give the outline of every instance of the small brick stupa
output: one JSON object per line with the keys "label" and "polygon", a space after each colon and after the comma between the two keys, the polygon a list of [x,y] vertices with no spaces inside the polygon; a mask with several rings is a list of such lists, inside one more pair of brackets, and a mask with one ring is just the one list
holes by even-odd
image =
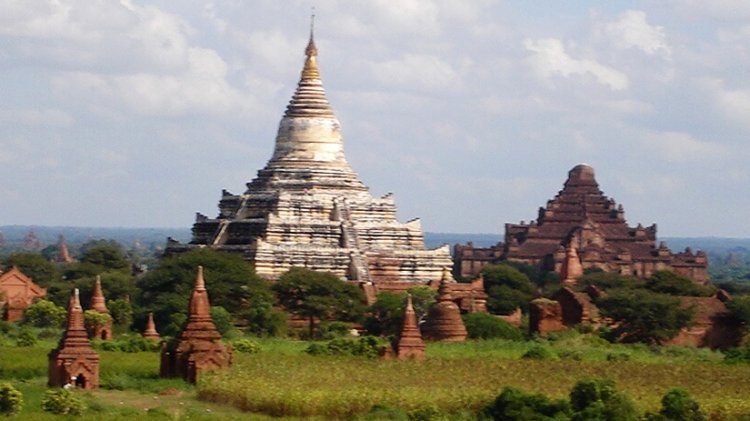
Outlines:
{"label": "small brick stupa", "polygon": [[90,333],[92,338],[95,338],[103,340],[112,340],[112,319],[106,306],[106,302],[101,285],[101,278],[97,274],[94,288],[91,299],[90,304],[91,309],[99,313],[109,315],[108,321],[105,325],[101,326],[96,325]]}
{"label": "small brick stupa", "polygon": [[397,359],[413,359],[420,360],[424,359],[425,345],[418,326],[415,312],[412,303],[412,298],[410,294],[407,297],[407,301],[401,333],[395,348]]}
{"label": "small brick stupa", "polygon": [[449,276],[447,269],[443,274],[438,292],[439,294],[437,302],[431,306],[423,329],[425,337],[433,340],[455,342],[462,342],[466,340],[467,336],[467,332],[461,316],[460,309],[453,300],[448,281]]}
{"label": "small brick stupa", "polygon": [[566,257],[561,266],[560,271],[560,277],[561,283],[565,286],[574,286],[577,282],[577,278],[583,275],[583,268],[575,247],[569,246],[566,251]]}
{"label": "small brick stupa", "polygon": [[99,386],[99,356],[91,347],[84,324],[83,310],[80,303],[78,288],[74,289],[69,302],[66,327],[64,334],[57,348],[51,351],[49,355],[48,384],[52,387],[60,387],[71,384],[84,389],[93,389]]}
{"label": "small brick stupa", "polygon": [[148,319],[146,327],[143,333],[143,337],[154,342],[158,342],[162,339],[156,329],[155,324],[153,317],[153,313],[149,312]]}
{"label": "small brick stupa", "polygon": [[160,373],[161,377],[182,377],[187,381],[195,383],[203,373],[225,369],[232,365],[232,352],[230,347],[222,343],[220,334],[217,330],[211,318],[209,300],[203,275],[203,266],[198,266],[195,286],[191,296],[188,311],[188,321],[180,336],[178,341],[170,346],[165,344],[162,348]]}

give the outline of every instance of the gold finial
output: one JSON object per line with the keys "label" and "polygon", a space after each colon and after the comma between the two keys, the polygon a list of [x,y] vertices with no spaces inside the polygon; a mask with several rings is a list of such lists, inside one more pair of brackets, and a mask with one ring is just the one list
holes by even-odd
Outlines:
{"label": "gold finial", "polygon": [[320,76],[316,57],[318,52],[314,40],[314,22],[315,16],[313,7],[313,12],[311,16],[310,31],[310,36],[308,44],[305,50],[306,57],[307,56],[302,74],[302,80],[320,79]]}

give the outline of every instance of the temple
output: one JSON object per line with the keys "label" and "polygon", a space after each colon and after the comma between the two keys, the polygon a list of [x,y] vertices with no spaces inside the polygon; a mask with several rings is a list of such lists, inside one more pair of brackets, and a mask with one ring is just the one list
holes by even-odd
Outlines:
{"label": "temple", "polygon": [[0,272],[0,310],[2,310],[2,320],[13,322],[21,320],[23,317],[25,309],[35,301],[42,298],[46,297],[46,290],[35,283],[14,265],[10,270],[4,273]]}
{"label": "temple", "polygon": [[[489,248],[476,248],[471,245],[457,245],[454,250],[455,263],[454,270],[458,276],[471,277],[480,271],[482,266],[507,260],[523,262],[550,271],[565,272],[563,281],[569,284],[573,281],[571,274],[580,275],[582,269],[598,268],[605,271],[646,278],[658,270],[670,270],[701,283],[708,282],[707,259],[705,253],[701,251],[694,253],[689,248],[679,253],[672,253],[665,243],[656,244],[656,225],[629,227],[625,220],[623,206],[602,193],[595,178],[594,170],[590,165],[580,164],[570,170],[563,188],[545,207],[539,209],[537,220],[529,223],[505,224],[505,242]],[[572,259],[576,256],[580,261],[580,267]]]}
{"label": "temple", "polygon": [[213,372],[229,368],[232,363],[232,348],[222,342],[221,335],[216,328],[211,316],[209,299],[203,274],[203,266],[198,266],[195,283],[188,307],[188,320],[177,341],[169,344],[163,344],[161,354],[160,377],[181,377],[189,382],[196,383],[202,374],[209,372]]}
{"label": "temple", "polygon": [[198,214],[192,229],[192,240],[187,245],[169,239],[166,253],[171,254],[206,246],[219,250],[240,253],[254,265],[258,275],[273,280],[294,266],[333,273],[344,279],[372,286],[400,283],[426,282],[440,279],[443,268],[452,266],[449,246],[429,250],[425,248],[421,223],[417,218],[402,224],[396,218],[396,207],[393,196],[373,197],[346,160],[340,124],[330,105],[321,81],[318,65],[318,52],[312,33],[305,51],[306,58],[297,88],[288,105],[279,125],[272,157],[242,194],[233,194],[224,190],[220,199],[218,217],[212,218]]}
{"label": "temple", "polygon": [[112,340],[112,332],[113,322],[108,309],[106,306],[106,300],[104,296],[101,284],[101,279],[100,275],[97,275],[95,281],[94,289],[91,298],[90,305],[91,309],[97,312],[108,316],[107,321],[104,325],[97,325],[92,328],[91,332],[89,332],[91,337],[103,340]]}
{"label": "temple", "polygon": [[61,387],[69,384],[84,389],[90,389],[97,388],[99,384],[99,356],[91,347],[84,324],[84,316],[80,301],[78,289],[75,289],[70,297],[65,332],[56,349],[52,350],[49,354],[48,385],[52,387]]}

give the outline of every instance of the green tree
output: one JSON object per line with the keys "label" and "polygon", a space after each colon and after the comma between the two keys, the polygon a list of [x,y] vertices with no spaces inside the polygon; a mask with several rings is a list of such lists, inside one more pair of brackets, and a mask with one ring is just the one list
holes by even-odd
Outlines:
{"label": "green tree", "polygon": [[475,312],[466,314],[462,316],[469,338],[474,339],[488,339],[497,338],[513,340],[522,340],[524,336],[520,329],[501,319],[496,316],[484,313]]}
{"label": "green tree", "polygon": [[80,262],[98,266],[105,268],[105,270],[130,271],[130,263],[127,257],[124,249],[121,244],[113,240],[93,240],[81,245],[81,251]]}
{"label": "green tree", "polygon": [[663,270],[655,272],[646,282],[645,287],[652,291],[671,295],[686,296],[712,296],[715,292],[715,288],[708,286],[701,285],[686,277],[670,271]]}
{"label": "green tree", "polygon": [[197,249],[163,259],[157,268],[149,272],[136,282],[141,291],[136,301],[140,310],[138,319],[145,323],[146,316],[149,311],[153,312],[157,326],[166,326],[162,334],[174,336],[181,329],[180,320],[184,321],[190,296],[194,285],[198,265],[204,266],[204,278],[212,306],[221,306],[236,318],[244,318],[248,311],[263,312],[270,315],[264,320],[273,320],[271,313],[274,300],[269,284],[257,275],[251,265],[238,255],[207,249]]}
{"label": "green tree", "polygon": [[278,279],[273,288],[281,304],[289,311],[309,320],[309,333],[312,338],[314,333],[315,319],[324,320],[332,320],[353,321],[358,319],[363,315],[365,308],[365,297],[363,291],[355,284],[343,281],[333,274],[328,272],[318,272],[302,268],[292,268]]}
{"label": "green tree", "polygon": [[484,410],[484,414],[487,418],[498,421],[546,421],[563,420],[568,419],[568,415],[570,411],[570,407],[566,401],[562,400],[553,400],[542,394],[530,394],[512,387],[505,387],[492,403]]}
{"label": "green tree", "polygon": [[370,306],[368,310],[368,316],[365,320],[364,325],[369,334],[374,335],[393,336],[398,335],[402,326],[406,303],[406,295],[411,293],[413,307],[418,321],[423,320],[432,304],[436,302],[436,291],[427,286],[418,286],[407,289],[407,291],[399,294],[388,292],[379,293],[375,303]]}
{"label": "green tree", "polygon": [[123,299],[116,299],[107,301],[107,307],[113,320],[113,324],[118,327],[129,328],[133,322],[133,311],[131,303]]}
{"label": "green tree", "polygon": [[8,256],[4,261],[4,265],[6,272],[13,266],[17,266],[19,270],[32,279],[36,283],[42,287],[47,288],[56,281],[61,280],[61,275],[54,264],[47,260],[41,254],[35,253],[15,253]]}
{"label": "green tree", "polygon": [[651,344],[660,344],[676,336],[682,328],[688,326],[692,319],[694,309],[682,307],[678,298],[645,290],[613,290],[606,296],[599,298],[596,302],[603,316],[611,318],[615,322],[615,326],[612,331],[613,338],[625,342],[643,342]]}
{"label": "green tree", "polygon": [[622,275],[617,273],[605,272],[600,269],[591,271],[587,270],[583,274],[578,280],[578,285],[583,288],[589,285],[595,286],[603,290],[626,288],[638,288],[643,286],[643,280],[635,277]]}
{"label": "green tree", "polygon": [[693,421],[702,421],[706,420],[706,416],[701,409],[699,404],[685,389],[677,388],[673,388],[664,395],[661,401],[662,407],[659,414],[666,420]]}
{"label": "green tree", "polygon": [[60,328],[65,320],[67,313],[65,308],[58,306],[50,301],[42,299],[33,303],[25,309],[23,323],[26,324],[37,327],[49,327]]}
{"label": "green tree", "polygon": [[526,309],[528,308],[528,303],[532,298],[536,288],[526,275],[517,269],[507,264],[501,264],[497,265],[487,265],[482,269],[482,273],[488,298],[487,306],[489,311],[494,314],[509,314],[519,307]]}
{"label": "green tree", "polygon": [[578,421],[600,420],[605,421],[634,421],[638,419],[638,414],[632,402],[627,396],[616,390],[614,382],[610,380],[597,379],[581,380],[575,384],[570,393],[570,401],[573,412],[571,420]]}

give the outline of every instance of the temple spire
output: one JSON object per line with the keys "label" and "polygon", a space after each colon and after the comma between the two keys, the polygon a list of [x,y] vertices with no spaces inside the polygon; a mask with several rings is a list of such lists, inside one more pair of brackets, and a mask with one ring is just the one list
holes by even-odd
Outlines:
{"label": "temple spire", "polygon": [[94,290],[92,294],[90,306],[93,309],[101,313],[108,313],[108,310],[106,306],[106,303],[102,288],[101,281],[101,276],[97,274],[95,282]]}

